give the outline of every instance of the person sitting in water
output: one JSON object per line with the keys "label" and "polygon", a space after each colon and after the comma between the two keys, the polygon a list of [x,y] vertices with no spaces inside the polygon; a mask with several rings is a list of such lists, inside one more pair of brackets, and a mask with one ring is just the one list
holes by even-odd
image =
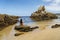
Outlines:
{"label": "person sitting in water", "polygon": [[20,25],[23,25],[23,22],[21,18],[20,21]]}

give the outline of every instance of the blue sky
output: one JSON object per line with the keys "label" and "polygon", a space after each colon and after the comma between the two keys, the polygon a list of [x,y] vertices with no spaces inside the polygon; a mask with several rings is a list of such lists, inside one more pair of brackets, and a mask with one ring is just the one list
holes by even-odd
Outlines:
{"label": "blue sky", "polygon": [[3,14],[15,15],[22,16],[30,16],[31,14],[32,13],[37,10],[39,6],[44,5],[47,11],[53,12],[54,13],[58,13],[56,12],[60,13],[60,7],[59,3],[60,5],[60,0],[0,0],[0,13]]}

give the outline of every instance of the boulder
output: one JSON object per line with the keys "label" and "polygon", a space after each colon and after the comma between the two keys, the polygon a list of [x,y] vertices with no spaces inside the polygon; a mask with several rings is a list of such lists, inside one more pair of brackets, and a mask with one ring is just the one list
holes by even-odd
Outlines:
{"label": "boulder", "polygon": [[13,16],[5,14],[0,14],[0,29],[5,27],[6,26],[14,24],[18,22],[18,20],[19,16]]}
{"label": "boulder", "polygon": [[13,16],[7,15],[5,13],[3,20],[4,18],[4,23],[9,25],[14,24],[18,22],[18,17],[17,16]]}
{"label": "boulder", "polygon": [[41,20],[45,20],[54,19],[58,18],[56,15],[50,12],[45,11],[45,6],[41,6],[39,9],[31,14],[30,18],[34,20],[40,21]]}
{"label": "boulder", "polygon": [[40,28],[38,26],[32,27],[24,25],[25,26],[15,26],[15,30],[22,32],[28,32],[32,31],[37,28]]}
{"label": "boulder", "polygon": [[52,28],[56,28],[60,27],[60,24],[56,24],[51,27]]}

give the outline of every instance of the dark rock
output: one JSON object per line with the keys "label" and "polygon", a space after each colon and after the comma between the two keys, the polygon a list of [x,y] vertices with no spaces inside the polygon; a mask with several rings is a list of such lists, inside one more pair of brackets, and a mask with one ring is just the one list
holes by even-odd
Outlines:
{"label": "dark rock", "polygon": [[5,28],[5,26],[12,25],[18,22],[18,18],[20,17],[16,16],[12,16],[5,14],[0,14],[0,29],[3,28]]}
{"label": "dark rock", "polygon": [[[8,25],[12,24],[17,23],[18,19],[17,20],[17,15],[16,17],[14,16],[4,15],[4,22],[8,24]],[[15,17],[15,18],[14,19],[14,17]]]}
{"label": "dark rock", "polygon": [[56,28],[60,27],[60,24],[56,24],[51,27],[52,28]]}
{"label": "dark rock", "polygon": [[16,33],[15,36],[18,36],[23,34],[25,33]]}
{"label": "dark rock", "polygon": [[36,29],[40,27],[36,26],[34,27],[30,28],[32,29]]}
{"label": "dark rock", "polygon": [[17,30],[21,32],[27,32],[32,31],[37,28],[40,28],[38,26],[30,28],[32,27],[28,26],[23,26],[25,27],[19,26],[15,26],[15,30]]}

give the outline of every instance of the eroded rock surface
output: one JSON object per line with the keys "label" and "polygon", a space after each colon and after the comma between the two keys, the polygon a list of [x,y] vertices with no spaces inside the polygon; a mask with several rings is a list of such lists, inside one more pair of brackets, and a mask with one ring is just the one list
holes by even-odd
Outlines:
{"label": "eroded rock surface", "polygon": [[40,6],[42,7],[39,7],[37,11],[33,12],[30,17],[34,20],[40,21],[41,20],[45,20],[54,19],[58,18],[56,15],[50,12],[48,12],[45,10],[45,6]]}
{"label": "eroded rock surface", "polygon": [[0,30],[6,26],[14,24],[18,22],[18,20],[19,16],[12,16],[5,14],[0,14]]}

